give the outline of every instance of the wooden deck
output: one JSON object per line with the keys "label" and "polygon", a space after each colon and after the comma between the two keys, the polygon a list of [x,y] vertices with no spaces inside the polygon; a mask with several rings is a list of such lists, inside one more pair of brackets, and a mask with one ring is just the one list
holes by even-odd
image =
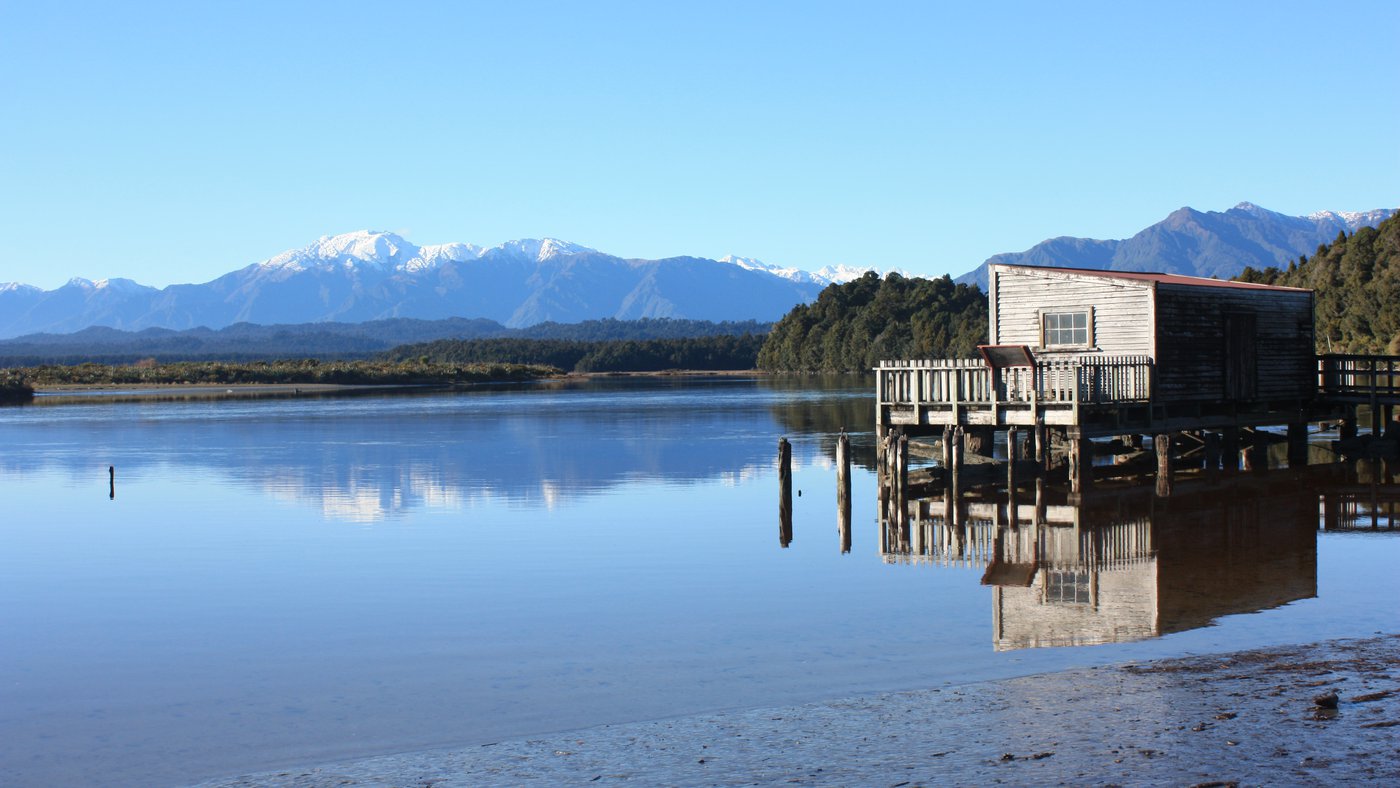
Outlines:
{"label": "wooden deck", "polygon": [[1400,403],[1400,356],[1325,355],[1317,357],[1317,387],[1311,398],[1168,400],[1156,396],[1155,365],[1149,356],[1096,356],[1037,361],[1035,365],[993,369],[981,360],[954,359],[882,361],[876,369],[877,426],[883,431],[896,426],[911,434],[932,434],[946,427],[977,426],[996,428],[1047,426],[1061,428],[1071,435],[1090,438],[1129,433],[1154,434],[1177,431],[1278,425],[1343,417],[1341,409],[1359,404],[1371,406],[1373,431],[1381,432],[1393,406]]}

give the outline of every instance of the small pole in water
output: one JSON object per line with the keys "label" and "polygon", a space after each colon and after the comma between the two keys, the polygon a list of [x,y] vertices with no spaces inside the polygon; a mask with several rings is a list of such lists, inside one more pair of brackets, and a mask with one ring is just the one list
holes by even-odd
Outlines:
{"label": "small pole in water", "polygon": [[778,448],[780,495],[780,544],[784,549],[790,544],[792,537],[792,489],[791,466],[791,445],[785,437],[780,439]]}
{"label": "small pole in water", "polygon": [[851,548],[851,512],[850,495],[851,491],[850,474],[851,463],[849,439],[843,431],[838,437],[836,445],[838,523],[841,553],[849,553]]}
{"label": "small pole in water", "polygon": [[113,465],[109,465],[109,499],[115,499],[115,470]]}

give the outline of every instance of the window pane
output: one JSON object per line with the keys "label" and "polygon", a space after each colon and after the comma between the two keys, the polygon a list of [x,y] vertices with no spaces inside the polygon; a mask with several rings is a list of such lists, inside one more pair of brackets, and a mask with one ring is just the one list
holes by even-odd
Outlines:
{"label": "window pane", "polygon": [[1042,317],[1044,341],[1047,346],[1061,345],[1065,346],[1074,345],[1085,346],[1089,344],[1088,311],[1076,312],[1044,313]]}

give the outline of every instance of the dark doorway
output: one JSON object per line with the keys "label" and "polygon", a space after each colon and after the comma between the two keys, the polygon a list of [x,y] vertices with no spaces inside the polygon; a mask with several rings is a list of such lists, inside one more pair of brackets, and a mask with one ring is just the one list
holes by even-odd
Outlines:
{"label": "dark doorway", "polygon": [[1257,394],[1257,376],[1256,317],[1253,313],[1229,313],[1224,316],[1225,359],[1224,394],[1225,399],[1254,399]]}

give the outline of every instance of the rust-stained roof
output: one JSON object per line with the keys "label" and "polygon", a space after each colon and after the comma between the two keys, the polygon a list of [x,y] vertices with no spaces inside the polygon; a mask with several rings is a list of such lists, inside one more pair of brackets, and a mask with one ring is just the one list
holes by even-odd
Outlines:
{"label": "rust-stained roof", "polygon": [[1287,292],[1312,292],[1308,289],[1260,284],[1154,272],[1140,272],[1025,265],[1003,264],[994,264],[998,267],[1046,271],[1106,278],[1178,285],[1282,291]]}

